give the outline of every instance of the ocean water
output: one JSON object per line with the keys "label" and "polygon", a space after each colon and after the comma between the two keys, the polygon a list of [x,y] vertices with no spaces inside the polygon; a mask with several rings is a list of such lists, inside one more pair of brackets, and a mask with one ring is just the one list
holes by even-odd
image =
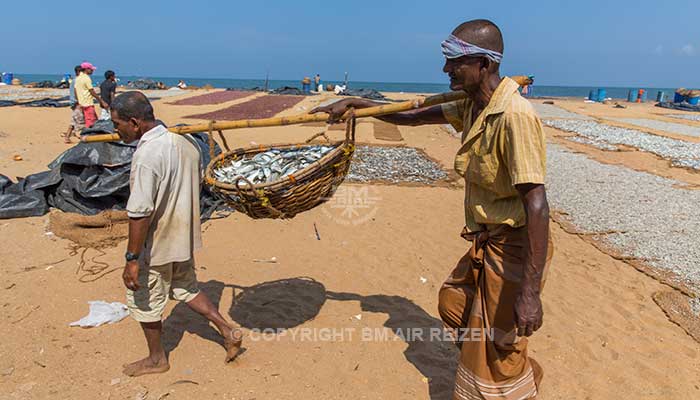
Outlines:
{"label": "ocean water", "polygon": [[[591,90],[596,90],[600,88],[606,88],[607,96],[616,99],[626,99],[629,90],[646,89],[649,101],[655,100],[659,90],[665,92],[667,98],[673,94],[676,88],[628,87],[610,87],[600,86],[596,87],[582,86],[541,86],[536,84],[532,86],[534,97],[573,97],[586,98]],[[156,81],[161,81],[168,86],[175,86],[179,79],[183,79],[188,85],[195,86],[210,85],[217,88],[249,89],[257,87],[262,88],[265,84],[264,79],[236,79],[214,78],[188,78],[154,77],[118,76],[120,85],[141,78],[147,78]],[[348,87],[358,89],[364,88],[388,92],[425,93],[437,93],[449,91],[449,87],[447,83],[376,82],[349,81]],[[14,76],[20,78],[24,83],[48,80],[56,81],[62,78],[62,74],[23,74],[19,73]],[[286,86],[302,88],[300,80],[269,80],[268,89],[274,89]],[[101,82],[102,76],[99,72],[94,75],[93,82]],[[338,84],[342,81],[324,81],[324,84]]]}

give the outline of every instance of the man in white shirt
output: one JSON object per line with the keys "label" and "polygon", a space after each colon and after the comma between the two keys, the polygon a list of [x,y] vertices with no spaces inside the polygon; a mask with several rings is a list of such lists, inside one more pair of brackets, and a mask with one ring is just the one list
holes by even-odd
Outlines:
{"label": "man in white shirt", "polygon": [[194,270],[194,250],[201,247],[200,207],[199,202],[201,175],[199,149],[184,136],[173,134],[155,120],[152,105],[141,92],[126,92],[116,97],[111,106],[111,118],[122,140],[127,143],[139,141],[131,162],[130,195],[127,205],[129,220],[129,234],[123,278],[127,291],[127,303],[131,316],[141,324],[149,349],[149,357],[124,366],[124,373],[130,376],[166,372],[170,367],[161,341],[162,315],[168,297],[181,301],[211,321],[222,334],[227,353],[225,362],[232,361],[237,355],[242,342],[242,332],[227,322],[204,293],[199,291]]}

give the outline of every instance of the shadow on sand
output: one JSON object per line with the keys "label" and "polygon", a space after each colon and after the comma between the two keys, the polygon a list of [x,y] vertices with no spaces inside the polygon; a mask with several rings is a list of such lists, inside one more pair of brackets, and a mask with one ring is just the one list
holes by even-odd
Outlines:
{"label": "shadow on sand", "polygon": [[[431,316],[413,302],[401,296],[374,295],[364,296],[352,293],[334,292],[327,291],[322,283],[309,278],[293,278],[261,283],[250,287],[230,285],[217,281],[200,282],[200,289],[207,294],[214,305],[218,307],[224,288],[233,288],[235,294],[233,304],[228,313],[232,319],[245,328],[259,330],[271,329],[276,330],[293,328],[313,319],[317,316],[326,300],[343,301],[359,301],[363,311],[388,314],[389,318],[383,325],[393,332],[407,332],[415,328],[424,331],[442,328],[442,321]],[[431,400],[451,398],[458,358],[458,351],[454,344],[438,340],[429,340],[426,334],[422,341],[403,336],[408,346],[403,355],[428,379]],[[205,318],[200,316],[180,302],[164,322],[163,343],[168,353],[177,347],[186,331],[223,345],[223,340]]]}

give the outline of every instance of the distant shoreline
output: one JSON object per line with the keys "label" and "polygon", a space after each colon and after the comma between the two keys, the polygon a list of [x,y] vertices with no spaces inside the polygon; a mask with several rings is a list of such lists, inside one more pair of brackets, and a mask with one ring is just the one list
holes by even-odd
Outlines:
{"label": "distant shoreline", "polygon": [[[607,96],[614,99],[626,99],[630,90],[646,89],[649,102],[655,100],[658,91],[663,91],[667,97],[672,96],[676,88],[631,87],[581,86],[567,86],[537,85],[536,81],[532,87],[535,98],[539,97],[574,98],[586,98],[591,90],[596,90],[600,88],[606,88]],[[265,84],[265,79],[232,79],[210,78],[182,78],[160,77],[119,76],[120,85],[124,85],[129,81],[145,78],[161,82],[170,87],[177,85],[179,79],[183,79],[188,85],[200,87],[207,85],[220,89],[228,88],[239,89],[263,88]],[[349,86],[354,89],[374,89],[382,92],[407,93],[439,93],[449,91],[449,84],[429,83],[394,82],[375,82],[355,81],[349,80]],[[63,77],[59,74],[23,74],[19,73],[14,75],[22,80],[23,84],[46,80],[57,81]],[[274,89],[286,86],[301,88],[301,80],[268,80],[268,89]],[[341,81],[332,80],[328,81],[322,80],[322,84],[342,84]],[[102,76],[99,72],[94,75],[94,82],[102,81]]]}

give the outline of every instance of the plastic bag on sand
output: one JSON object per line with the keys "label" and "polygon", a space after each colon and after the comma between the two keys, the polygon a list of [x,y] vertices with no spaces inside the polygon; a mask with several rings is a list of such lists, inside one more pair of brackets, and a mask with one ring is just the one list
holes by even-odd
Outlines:
{"label": "plastic bag on sand", "polygon": [[118,322],[124,318],[129,314],[127,306],[118,302],[109,303],[102,301],[89,301],[90,310],[88,315],[79,320],[68,324],[71,326],[79,326],[85,328],[92,327],[96,327],[109,322],[110,324]]}

